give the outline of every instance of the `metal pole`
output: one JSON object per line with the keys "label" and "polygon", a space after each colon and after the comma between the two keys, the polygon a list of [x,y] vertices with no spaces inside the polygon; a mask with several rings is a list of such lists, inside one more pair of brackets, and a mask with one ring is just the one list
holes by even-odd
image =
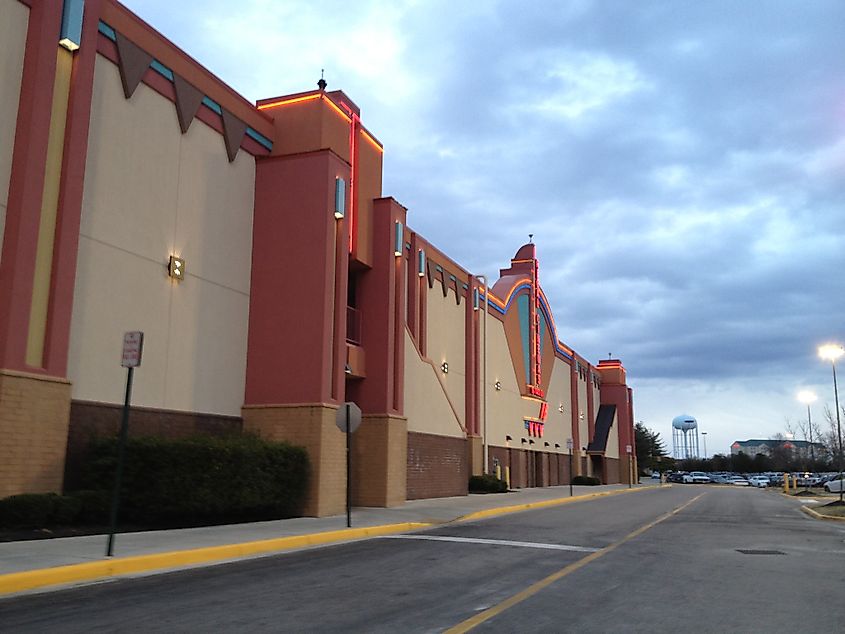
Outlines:
{"label": "metal pole", "polygon": [[807,403],[808,417],[808,425],[810,446],[811,462],[811,468],[815,468],[814,461],[815,461],[812,431],[811,412],[809,403]]}
{"label": "metal pole", "polygon": [[704,445],[704,458],[706,461],[707,457],[706,440],[706,438],[707,432],[702,432],[702,434]]}
{"label": "metal pole", "polygon": [[838,396],[838,391],[834,360],[831,360],[832,366],[834,386],[837,423],[838,442],[839,452],[838,463],[839,461],[839,471],[840,493],[839,500],[841,505],[843,502],[843,489],[845,489],[845,482],[843,482],[843,456],[842,439],[840,417],[840,410]]}
{"label": "metal pole", "polygon": [[116,532],[118,514],[120,497],[120,492],[124,460],[126,439],[128,434],[129,411],[134,367],[129,367],[128,370],[124,405],[118,441],[118,453],[113,493],[111,505],[110,522],[110,529],[107,543],[106,556],[110,557],[113,556],[114,537]]}
{"label": "metal pole", "polygon": [[346,462],[347,480],[346,503],[347,527],[351,527],[351,444],[350,415],[350,407],[348,403],[343,406],[346,408]]}
{"label": "metal pole", "polygon": [[573,484],[572,479],[573,481],[572,468],[572,452],[573,450],[571,446],[569,449],[569,487],[570,497],[573,497]]}

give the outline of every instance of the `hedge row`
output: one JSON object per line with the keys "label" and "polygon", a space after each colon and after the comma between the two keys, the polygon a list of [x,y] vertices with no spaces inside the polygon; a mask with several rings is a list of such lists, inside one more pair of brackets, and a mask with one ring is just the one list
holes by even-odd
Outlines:
{"label": "hedge row", "polygon": [[572,480],[572,485],[584,485],[593,486],[601,484],[601,480],[597,477],[593,476],[577,475]]}
{"label": "hedge row", "polygon": [[494,493],[507,492],[508,488],[506,482],[503,481],[490,474],[483,474],[485,475],[471,476],[469,482],[469,493]]}
{"label": "hedge row", "polygon": [[[132,438],[127,441],[121,491],[120,522],[150,527],[199,525],[212,523],[280,519],[299,515],[304,502],[309,473],[308,457],[304,449],[283,443],[265,441],[252,435],[225,437],[198,437],[176,440],[157,438]],[[76,524],[107,525],[117,458],[117,439],[94,438],[89,448],[89,459],[83,472],[83,489],[64,496],[53,494],[24,494],[0,500],[0,528],[37,528]]]}

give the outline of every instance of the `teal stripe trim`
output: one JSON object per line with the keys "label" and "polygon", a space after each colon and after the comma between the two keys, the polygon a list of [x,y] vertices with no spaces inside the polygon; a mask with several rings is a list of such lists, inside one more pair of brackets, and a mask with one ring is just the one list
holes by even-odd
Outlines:
{"label": "teal stripe trim", "polygon": [[269,151],[273,149],[273,143],[268,139],[250,127],[248,127],[246,131],[247,135],[262,146]]}
{"label": "teal stripe trim", "polygon": [[206,106],[213,111],[222,116],[222,110],[221,106],[207,96],[203,96],[202,104]]}
{"label": "teal stripe trim", "polygon": [[170,69],[166,67],[157,60],[153,59],[151,64],[151,68],[172,82],[173,80],[173,73]]}
{"label": "teal stripe trim", "polygon": [[112,41],[115,41],[116,39],[115,31],[108,25],[104,22],[100,21],[98,25],[98,31],[106,37]]}

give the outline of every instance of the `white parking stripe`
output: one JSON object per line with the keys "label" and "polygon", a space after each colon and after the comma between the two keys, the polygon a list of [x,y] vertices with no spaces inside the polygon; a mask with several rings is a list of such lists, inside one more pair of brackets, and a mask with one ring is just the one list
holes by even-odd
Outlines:
{"label": "white parking stripe", "polygon": [[601,549],[597,548],[585,547],[580,546],[538,543],[489,539],[471,538],[425,535],[385,535],[379,537],[382,539],[406,539],[439,541],[493,545],[499,545],[519,547],[592,553]]}

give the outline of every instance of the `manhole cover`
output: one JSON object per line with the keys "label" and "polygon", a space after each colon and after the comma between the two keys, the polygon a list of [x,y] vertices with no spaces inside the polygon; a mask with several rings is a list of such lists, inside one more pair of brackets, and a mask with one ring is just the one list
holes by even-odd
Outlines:
{"label": "manhole cover", "polygon": [[786,553],[776,550],[766,550],[744,549],[737,549],[737,552],[744,554],[751,555],[785,555]]}

